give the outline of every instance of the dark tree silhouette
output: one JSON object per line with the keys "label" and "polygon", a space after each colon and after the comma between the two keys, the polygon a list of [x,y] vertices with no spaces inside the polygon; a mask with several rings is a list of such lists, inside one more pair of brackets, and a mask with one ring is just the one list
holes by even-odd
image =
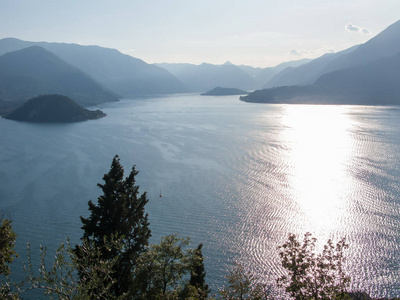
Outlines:
{"label": "dark tree silhouette", "polygon": [[202,253],[202,249],[203,245],[201,242],[196,249],[194,251],[194,263],[191,273],[190,282],[189,280],[190,285],[195,287],[198,291],[199,293],[200,299],[206,299],[208,295],[209,291],[210,292],[208,284],[205,283],[205,278],[206,274],[204,264],[204,258]]}
{"label": "dark tree silhouette", "polygon": [[110,170],[103,178],[105,184],[98,184],[104,193],[98,199],[98,204],[89,201],[89,210],[92,214],[87,218],[80,217],[83,224],[84,235],[82,239],[93,241],[95,245],[101,249],[102,258],[106,260],[117,258],[112,277],[113,284],[111,289],[116,297],[127,294],[132,286],[133,278],[133,272],[135,268],[137,258],[145,249],[148,244],[149,238],[151,234],[149,227],[148,216],[145,212],[145,206],[148,200],[145,192],[139,196],[139,186],[135,185],[135,177],[138,173],[133,166],[129,176],[124,179],[124,170],[120,163],[119,157],[115,156],[112,162]]}

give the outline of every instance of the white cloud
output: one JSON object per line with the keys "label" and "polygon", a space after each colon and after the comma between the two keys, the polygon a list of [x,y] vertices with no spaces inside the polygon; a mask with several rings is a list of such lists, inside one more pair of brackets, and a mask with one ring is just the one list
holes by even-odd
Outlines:
{"label": "white cloud", "polygon": [[356,32],[360,31],[360,27],[352,25],[351,23],[350,23],[346,25],[345,28],[347,31],[351,31]]}
{"label": "white cloud", "polygon": [[304,50],[294,49],[290,50],[289,53],[290,55],[299,56],[318,56],[327,53],[333,53],[337,52],[333,49],[327,47],[323,47],[312,51],[308,50]]}
{"label": "white cloud", "polygon": [[352,32],[358,32],[364,34],[370,34],[370,32],[367,28],[363,28],[352,24],[350,23],[345,26],[345,28],[346,30]]}
{"label": "white cloud", "polygon": [[289,51],[290,56],[291,55],[300,56],[304,54],[305,53],[299,50],[293,49]]}

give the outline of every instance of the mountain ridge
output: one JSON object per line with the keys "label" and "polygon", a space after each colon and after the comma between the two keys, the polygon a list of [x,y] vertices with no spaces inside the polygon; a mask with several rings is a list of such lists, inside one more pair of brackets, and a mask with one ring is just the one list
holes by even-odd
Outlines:
{"label": "mountain ridge", "polygon": [[205,92],[210,90],[216,86],[229,86],[245,90],[252,90],[262,88],[266,82],[276,74],[287,67],[300,65],[306,63],[310,59],[304,59],[302,60],[282,63],[274,67],[266,68],[259,68],[243,65],[235,65],[228,61],[221,65],[217,65],[206,63],[199,64],[199,65],[187,63],[157,63],[156,65],[166,69],[195,92]]}
{"label": "mountain ridge", "polygon": [[150,64],[145,63],[144,61],[122,53],[115,49],[107,48],[94,45],[90,46],[84,46],[76,44],[22,41],[14,38],[0,39],[0,54],[12,50],[19,50],[26,47],[35,45],[40,46],[51,52],[73,66],[87,74],[108,89],[123,97],[136,97],[154,94],[167,94],[172,93],[187,92],[188,90],[182,83],[166,70]]}
{"label": "mountain ridge", "polygon": [[41,94],[62,94],[72,98],[80,104],[84,106],[96,105],[101,103],[118,101],[118,96],[108,90],[80,70],[66,62],[51,52],[39,46],[33,46],[27,48],[7,53],[0,56],[0,99],[4,105],[5,102],[10,103],[14,101],[19,103]]}
{"label": "mountain ridge", "polygon": [[339,52],[333,53],[327,53],[304,64],[297,67],[287,68],[283,70],[277,74],[266,83],[263,87],[266,88],[271,88],[280,86],[301,85],[306,85],[314,83],[318,78],[326,67],[330,64],[330,62],[341,56],[353,51],[359,46],[357,45],[354,46]]}
{"label": "mountain ridge", "polygon": [[[400,21],[397,21],[379,34],[365,43],[339,56],[335,56],[325,65],[324,70],[335,69],[320,75],[312,84],[280,86],[273,88],[257,91],[240,98],[244,101],[253,102],[280,103],[302,103],[337,104],[395,105],[400,105]],[[315,63],[321,67],[321,63],[317,59],[307,64]],[[304,69],[300,65],[295,72]],[[288,72],[294,71],[286,69]]]}

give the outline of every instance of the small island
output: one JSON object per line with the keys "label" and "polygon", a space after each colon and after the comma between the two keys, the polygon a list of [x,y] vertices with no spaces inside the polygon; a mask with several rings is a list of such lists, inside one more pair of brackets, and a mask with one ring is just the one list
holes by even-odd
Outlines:
{"label": "small island", "polygon": [[246,95],[250,93],[239,89],[233,88],[229,88],[217,87],[213,89],[212,90],[202,94],[200,95],[205,96],[217,96],[236,95]]}
{"label": "small island", "polygon": [[20,107],[16,109],[6,116],[4,117],[7,119],[29,122],[52,123],[66,123],[77,122],[101,118],[106,116],[106,114],[99,110],[91,111],[82,107],[69,97],[61,95],[53,94],[51,95],[42,95],[31,99],[26,102]]}

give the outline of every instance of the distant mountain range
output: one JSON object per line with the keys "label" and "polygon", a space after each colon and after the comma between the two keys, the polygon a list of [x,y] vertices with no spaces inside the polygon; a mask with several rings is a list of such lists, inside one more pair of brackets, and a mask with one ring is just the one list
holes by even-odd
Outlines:
{"label": "distant mountain range", "polygon": [[69,97],[84,106],[88,106],[117,100],[122,97],[137,97],[153,95],[190,92],[199,92],[204,93],[218,86],[250,91],[262,88],[242,98],[245,101],[256,102],[382,104],[400,104],[400,20],[364,44],[355,46],[337,53],[330,53],[313,60],[302,60],[284,63],[272,68],[255,68],[248,66],[236,66],[229,62],[222,65],[202,64],[148,64],[141,60],[121,53],[114,49],[73,44],[38,42],[31,42],[10,38],[0,40],[0,114],[4,115],[27,100],[41,94],[61,94]]}
{"label": "distant mountain range", "polygon": [[320,76],[325,73],[325,71],[328,65],[337,58],[350,52],[354,51],[358,46],[353,46],[353,47],[343,51],[335,53],[327,53],[322,56],[299,66],[286,68],[275,75],[263,85],[263,88],[269,88],[281,86],[306,85],[314,83],[318,78]]}
{"label": "distant mountain range", "polygon": [[51,52],[69,64],[79,69],[94,79],[106,88],[123,97],[134,97],[155,94],[163,94],[187,92],[189,90],[183,84],[167,71],[154,65],[148,64],[141,60],[122,53],[114,49],[105,48],[97,46],[85,46],[73,44],[38,42],[32,42],[24,41],[12,38],[0,39],[0,55],[32,46],[39,46]]}
{"label": "distant mountain range", "polygon": [[0,96],[1,100],[9,102],[17,101],[16,102],[27,100],[35,96],[43,94],[62,94],[72,98],[80,104],[86,106],[94,105],[106,102],[118,101],[118,97],[95,81],[89,76],[73,66],[67,63],[52,53],[41,47],[33,46],[21,50],[10,52],[0,56]]}
{"label": "distant mountain range", "polygon": [[139,59],[123,54],[116,50],[97,46],[85,46],[74,44],[23,41],[15,38],[0,39],[0,114],[5,115],[28,99],[43,94],[63,94],[73,99],[83,106],[89,106],[111,101],[124,97],[137,97],[164,94],[192,92],[205,92],[217,86],[223,86],[248,90],[260,88],[273,76],[285,68],[297,66],[306,62],[307,60],[285,63],[273,68],[255,68],[248,66],[236,66],[228,62],[223,65],[214,65],[204,63],[200,65],[184,64],[170,64],[150,65]]}
{"label": "distant mountain range", "polygon": [[156,65],[167,70],[182,82],[193,92],[199,92],[204,93],[218,86],[236,88],[244,90],[252,90],[261,88],[276,74],[288,67],[295,67],[310,61],[307,59],[284,63],[275,67],[267,68],[256,68],[249,66],[236,66],[229,62],[222,65],[205,64],[205,63],[198,65],[182,63],[161,63]]}
{"label": "distant mountain range", "polygon": [[272,88],[257,91],[241,98],[242,100],[250,102],[289,103],[318,103],[363,104],[386,105],[384,104],[400,105],[400,21],[398,21],[364,44],[356,46],[335,54],[328,54],[296,68],[286,69],[271,79],[267,85]]}

